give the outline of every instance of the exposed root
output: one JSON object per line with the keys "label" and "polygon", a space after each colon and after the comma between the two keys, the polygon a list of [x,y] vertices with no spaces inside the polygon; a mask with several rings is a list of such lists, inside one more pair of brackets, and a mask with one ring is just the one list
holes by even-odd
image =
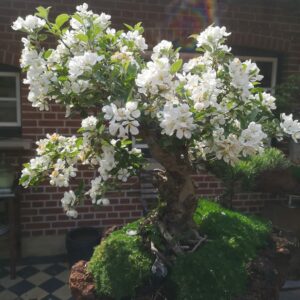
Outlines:
{"label": "exposed root", "polygon": [[169,246],[173,251],[176,255],[180,255],[184,253],[181,248],[179,244],[176,242],[172,236],[168,231],[165,226],[162,222],[157,222],[158,226],[162,235],[165,239],[169,245]]}
{"label": "exposed root", "polygon": [[188,253],[192,253],[196,251],[202,243],[206,241],[207,239],[207,237],[206,236],[202,237],[200,236],[199,240],[198,241],[191,250],[188,251]]}
{"label": "exposed root", "polygon": [[151,250],[156,256],[157,257],[163,261],[166,265],[171,266],[171,262],[167,259],[165,255],[160,252],[155,246],[153,242],[151,240]]}
{"label": "exposed root", "polygon": [[[193,229],[192,232],[195,236],[195,239],[191,239],[187,240],[187,244],[180,244],[174,240],[172,236],[165,227],[164,223],[158,222],[158,226],[160,230],[161,233],[167,242],[171,250],[177,255],[181,255],[185,253],[192,253],[196,251],[200,246],[200,245],[208,240],[206,235],[202,237],[198,232],[197,230]],[[165,259],[161,257],[159,257],[163,260]]]}

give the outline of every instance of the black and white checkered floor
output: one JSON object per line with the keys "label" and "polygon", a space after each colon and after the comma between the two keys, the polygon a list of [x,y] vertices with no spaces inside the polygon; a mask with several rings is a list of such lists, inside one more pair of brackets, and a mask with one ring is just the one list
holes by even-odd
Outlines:
{"label": "black and white checkered floor", "polygon": [[0,300],[72,300],[68,284],[69,269],[66,263],[53,263],[51,264],[36,264],[17,266],[17,276],[15,280],[10,279],[9,266],[0,265]]}

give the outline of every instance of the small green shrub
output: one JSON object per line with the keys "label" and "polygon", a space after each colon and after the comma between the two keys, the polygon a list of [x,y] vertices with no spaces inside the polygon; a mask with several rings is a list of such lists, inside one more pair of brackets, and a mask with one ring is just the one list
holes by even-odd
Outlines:
{"label": "small green shrub", "polygon": [[114,232],[105,239],[95,250],[89,264],[89,270],[93,275],[95,282],[97,292],[101,295],[109,296],[115,299],[120,299],[124,297],[131,297],[135,294],[135,289],[143,285],[146,280],[150,278],[151,274],[151,267],[154,261],[152,256],[143,247],[141,237],[138,235],[131,236],[126,233],[129,230],[137,230],[139,222],[136,222],[129,224],[120,230]]}
{"label": "small green shrub", "polygon": [[198,250],[191,254],[182,256],[177,259],[170,275],[169,285],[169,289],[174,291],[171,299],[199,300],[203,299],[208,300],[227,300],[236,295],[242,294],[246,287],[247,275],[245,266],[248,261],[255,257],[258,249],[266,245],[267,237],[270,231],[270,226],[255,218],[245,216],[239,213],[224,209],[215,203],[204,200],[201,200],[194,217],[195,221],[199,225],[201,232],[207,234],[210,241],[200,247]]}

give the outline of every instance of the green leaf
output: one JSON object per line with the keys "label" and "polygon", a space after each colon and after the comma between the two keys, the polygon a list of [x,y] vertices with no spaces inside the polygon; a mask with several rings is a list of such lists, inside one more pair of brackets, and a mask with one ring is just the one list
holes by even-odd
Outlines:
{"label": "green leaf", "polygon": [[30,176],[29,175],[26,175],[22,176],[19,180],[19,184],[22,184],[29,179]]}
{"label": "green leaf", "polygon": [[83,24],[83,20],[82,19],[78,14],[75,14],[71,17],[73,18],[79,22],[81,24]]}
{"label": "green leaf", "polygon": [[172,70],[170,70],[172,74],[174,74],[178,71],[179,71],[182,65],[183,61],[182,59],[178,59],[177,61],[172,64],[171,69]]}
{"label": "green leaf", "polygon": [[40,34],[38,39],[40,40],[38,41],[44,41],[48,38],[47,34]]}
{"label": "green leaf", "polygon": [[131,25],[124,23],[124,26],[129,29],[129,30],[134,31],[134,29]]}
{"label": "green leaf", "polygon": [[60,29],[69,19],[71,17],[67,14],[61,14],[57,16],[55,20],[55,22],[56,26]]}
{"label": "green leaf", "polygon": [[43,19],[47,19],[46,20],[48,19],[49,12],[51,8],[52,7],[43,8],[45,7],[40,6],[36,8],[37,12],[36,14],[35,12],[35,15]]}
{"label": "green leaf", "polygon": [[87,35],[83,34],[77,34],[76,37],[77,39],[86,43],[89,41],[87,40],[89,40]]}
{"label": "green leaf", "polygon": [[50,56],[53,50],[52,49],[48,49],[48,50],[44,52],[43,57],[46,59]]}
{"label": "green leaf", "polygon": [[197,39],[199,35],[200,34],[193,34],[188,37],[188,38]]}

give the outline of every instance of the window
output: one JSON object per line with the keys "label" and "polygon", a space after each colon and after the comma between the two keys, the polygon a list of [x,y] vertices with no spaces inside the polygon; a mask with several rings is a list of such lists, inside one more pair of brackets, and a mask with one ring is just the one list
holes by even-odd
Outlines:
{"label": "window", "polygon": [[21,127],[20,101],[20,84],[19,80],[20,80],[18,72],[0,72],[0,127]]}

